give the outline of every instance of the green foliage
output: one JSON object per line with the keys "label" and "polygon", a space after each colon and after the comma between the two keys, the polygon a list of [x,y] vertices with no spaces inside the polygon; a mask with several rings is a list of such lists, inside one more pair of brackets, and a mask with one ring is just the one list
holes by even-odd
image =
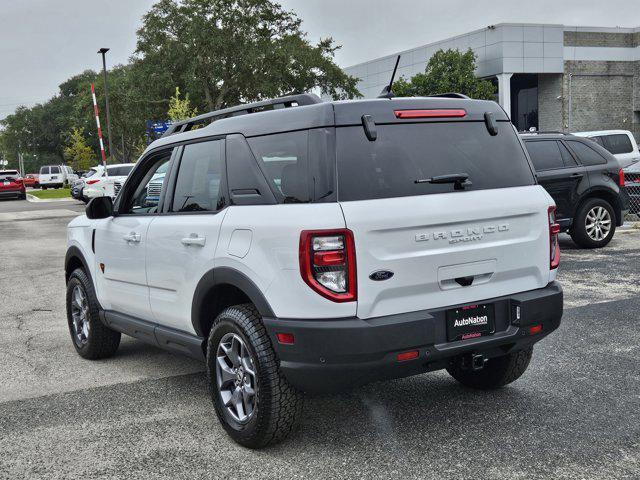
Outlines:
{"label": "green foliage", "polygon": [[251,101],[319,88],[322,92],[337,98],[352,98],[360,95],[356,88],[357,79],[346,75],[332,60],[338,47],[331,38],[323,39],[316,45],[310,44],[301,28],[301,21],[294,13],[283,10],[281,6],[269,0],[159,0],[143,18],[143,26],[138,32],[137,57],[149,72],[157,72],[153,88],[162,89],[162,85],[178,85],[191,94],[196,106],[203,110],[211,110]]}
{"label": "green foliage", "polygon": [[189,94],[187,93],[184,99],[180,99],[180,92],[179,87],[176,87],[174,96],[169,99],[169,103],[168,118],[174,122],[184,120],[193,117],[197,115],[197,108],[192,109],[190,103]]}
{"label": "green foliage", "polygon": [[420,73],[408,80],[402,78],[393,84],[393,93],[398,96],[424,96],[452,92],[461,93],[475,99],[483,99],[494,100],[495,88],[490,81],[477,78],[474,74],[476,58],[474,52],[470,49],[463,53],[458,50],[449,49],[449,50],[438,50],[430,59],[424,73]]}
{"label": "green foliage", "polygon": [[90,169],[95,162],[95,156],[94,152],[85,142],[83,135],[84,129],[74,127],[70,135],[69,145],[64,148],[64,156],[67,161],[75,171],[86,171]]}

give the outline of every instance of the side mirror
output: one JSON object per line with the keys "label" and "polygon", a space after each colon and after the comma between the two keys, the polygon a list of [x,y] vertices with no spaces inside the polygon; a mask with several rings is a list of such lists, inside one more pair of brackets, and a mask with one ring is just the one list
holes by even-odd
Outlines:
{"label": "side mirror", "polygon": [[107,218],[113,216],[113,202],[110,196],[104,196],[102,197],[97,197],[93,199],[87,204],[86,209],[86,214],[87,218],[92,219],[102,219]]}

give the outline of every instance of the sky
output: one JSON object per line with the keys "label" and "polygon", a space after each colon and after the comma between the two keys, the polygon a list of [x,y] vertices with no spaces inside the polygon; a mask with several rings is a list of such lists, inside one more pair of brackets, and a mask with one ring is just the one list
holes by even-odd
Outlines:
{"label": "sky", "polygon": [[[345,67],[385,55],[433,42],[494,24],[506,22],[523,23],[551,23],[577,26],[640,27],[640,0],[468,0],[279,0],[286,9],[295,11],[304,21],[303,26],[312,42],[330,36],[343,47],[336,54],[337,65]],[[73,75],[88,69],[98,70],[101,66],[100,56],[95,52],[102,47],[109,47],[108,65],[125,63],[135,50],[136,32],[140,25],[142,16],[155,1],[146,0],[0,0],[0,119],[12,113],[19,104],[30,106],[45,101],[57,93],[58,85]]]}

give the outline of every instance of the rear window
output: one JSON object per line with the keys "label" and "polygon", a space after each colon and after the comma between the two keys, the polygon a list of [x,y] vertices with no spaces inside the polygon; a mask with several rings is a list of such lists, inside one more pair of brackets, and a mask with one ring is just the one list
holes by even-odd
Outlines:
{"label": "rear window", "polygon": [[56,166],[51,166],[50,169],[51,174],[59,174],[60,172],[60,167]]}
{"label": "rear window", "polygon": [[128,176],[129,174],[133,168],[133,166],[119,166],[117,167],[107,167],[107,169],[108,175],[113,176]]}
{"label": "rear window", "polygon": [[13,180],[17,179],[19,177],[19,173],[16,171],[0,171],[0,181],[4,181]]}
{"label": "rear window", "polygon": [[45,175],[49,174],[49,168],[48,166],[44,166],[40,168],[40,175]]}
{"label": "rear window", "polygon": [[612,135],[608,135],[604,137],[604,146],[610,153],[615,154],[624,154],[633,152],[633,148],[630,138],[625,134],[614,134]]}
{"label": "rear window", "polygon": [[519,140],[508,122],[498,122],[498,136],[491,136],[483,122],[435,123],[377,125],[378,138],[371,143],[366,137],[362,126],[337,128],[338,200],[346,201],[398,197],[453,192],[453,184],[416,183],[417,180],[424,180],[435,176],[460,173],[467,174],[472,184],[467,190],[493,189],[529,185],[534,184],[534,177]]}

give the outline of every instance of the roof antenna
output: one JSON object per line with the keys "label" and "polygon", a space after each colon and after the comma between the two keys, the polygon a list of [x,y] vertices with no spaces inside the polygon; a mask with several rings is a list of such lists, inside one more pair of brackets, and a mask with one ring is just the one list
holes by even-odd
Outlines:
{"label": "roof antenna", "polygon": [[380,94],[377,98],[383,98],[390,99],[394,97],[395,96],[392,91],[392,87],[401,56],[402,55],[398,55],[393,72],[391,78],[389,85],[384,87]]}

